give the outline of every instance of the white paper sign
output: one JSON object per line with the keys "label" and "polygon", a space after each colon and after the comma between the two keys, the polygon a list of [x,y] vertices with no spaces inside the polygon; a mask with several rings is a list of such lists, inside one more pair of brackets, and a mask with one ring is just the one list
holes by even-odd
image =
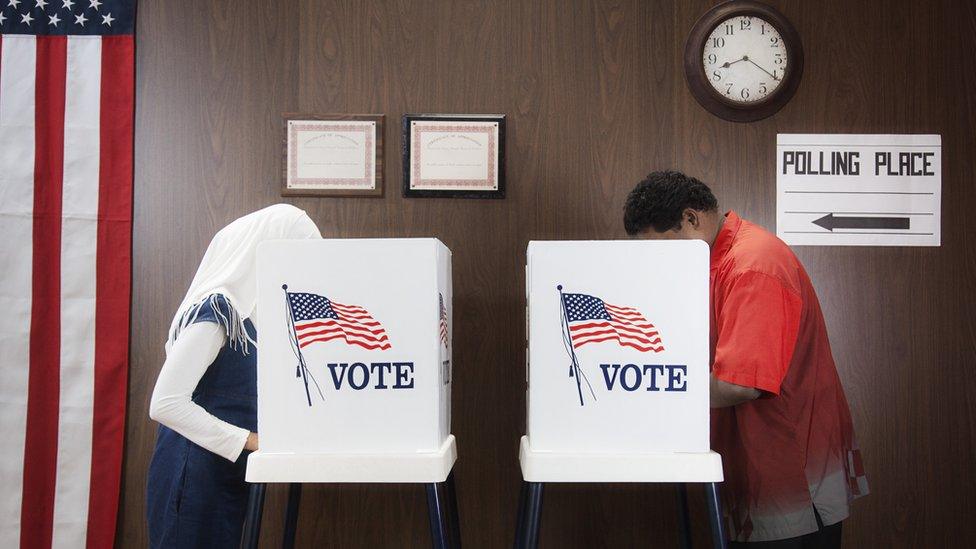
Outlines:
{"label": "white paper sign", "polygon": [[437,451],[450,433],[451,284],[450,251],[436,239],[340,239],[262,242],[258,251],[258,421],[262,453],[404,453]]}
{"label": "white paper sign", "polygon": [[610,241],[566,242],[530,242],[528,249],[527,284],[529,312],[528,436],[534,451],[580,453],[706,452],[709,448],[709,387],[708,246],[702,241]]}
{"label": "white paper sign", "polygon": [[939,246],[941,234],[941,135],[928,135],[779,134],[777,140],[777,235],[790,245],[931,246]]}

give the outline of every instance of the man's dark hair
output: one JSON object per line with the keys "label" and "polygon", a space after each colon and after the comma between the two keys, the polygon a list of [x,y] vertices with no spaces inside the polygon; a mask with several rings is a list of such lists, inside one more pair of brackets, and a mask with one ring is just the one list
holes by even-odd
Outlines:
{"label": "man's dark hair", "polygon": [[624,224],[626,232],[630,235],[635,235],[651,227],[657,232],[665,232],[672,229],[680,229],[683,211],[688,208],[700,211],[709,211],[716,210],[718,206],[717,200],[707,185],[697,179],[676,171],[661,171],[651,173],[634,188],[627,197],[624,210]]}

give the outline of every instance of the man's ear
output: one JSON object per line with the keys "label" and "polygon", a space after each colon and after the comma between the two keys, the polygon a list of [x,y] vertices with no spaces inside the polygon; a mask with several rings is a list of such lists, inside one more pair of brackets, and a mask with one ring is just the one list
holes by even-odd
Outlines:
{"label": "man's ear", "polygon": [[692,228],[697,229],[699,228],[702,220],[700,214],[695,210],[691,208],[686,208],[683,213],[683,218]]}

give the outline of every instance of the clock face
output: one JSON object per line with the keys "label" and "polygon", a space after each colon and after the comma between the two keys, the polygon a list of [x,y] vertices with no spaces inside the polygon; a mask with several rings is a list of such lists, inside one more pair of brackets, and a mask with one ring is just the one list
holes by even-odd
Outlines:
{"label": "clock face", "polygon": [[702,62],[705,77],[714,90],[726,101],[743,106],[759,103],[774,95],[783,82],[788,65],[787,47],[778,30],[767,21],[755,16],[734,16],[720,22],[706,39],[703,49]]}

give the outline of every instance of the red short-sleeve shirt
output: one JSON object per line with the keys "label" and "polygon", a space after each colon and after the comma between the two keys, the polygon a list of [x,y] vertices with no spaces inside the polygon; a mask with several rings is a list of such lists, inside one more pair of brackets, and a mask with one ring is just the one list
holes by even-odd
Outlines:
{"label": "red short-sleeve shirt", "polygon": [[762,541],[800,536],[817,530],[814,506],[827,526],[847,518],[850,500],[867,493],[867,485],[856,445],[848,405],[835,367],[820,306],[808,275],[788,246],[771,233],[729,212],[711,250],[711,336],[712,372],[719,380],[762,390],[761,398],[732,407],[712,410],[712,447],[722,455],[725,472],[724,499],[733,540]]}

